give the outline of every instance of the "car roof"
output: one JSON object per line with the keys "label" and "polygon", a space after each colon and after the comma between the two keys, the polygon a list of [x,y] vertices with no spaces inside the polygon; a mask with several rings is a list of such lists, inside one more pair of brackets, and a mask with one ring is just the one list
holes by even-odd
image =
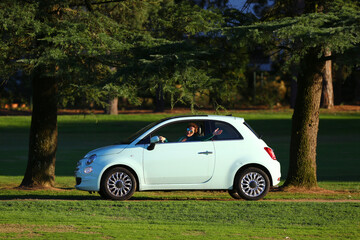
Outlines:
{"label": "car roof", "polygon": [[231,119],[235,120],[236,119],[240,119],[238,120],[244,121],[244,119],[239,117],[235,117],[231,115],[225,115],[227,116],[221,115],[178,115],[180,116],[175,116],[162,119],[161,122],[163,122],[169,120],[181,119],[186,120],[187,118],[192,119],[197,118],[204,119],[204,120],[208,118],[208,120],[222,120],[227,121]]}

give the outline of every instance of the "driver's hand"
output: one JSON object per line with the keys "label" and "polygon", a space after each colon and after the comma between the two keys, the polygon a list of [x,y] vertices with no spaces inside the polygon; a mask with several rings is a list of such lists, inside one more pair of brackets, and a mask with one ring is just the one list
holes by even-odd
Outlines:
{"label": "driver's hand", "polygon": [[164,143],[166,139],[165,137],[161,136],[159,136],[159,139],[161,143]]}
{"label": "driver's hand", "polygon": [[223,132],[221,129],[218,128],[214,130],[213,134],[214,136],[219,135]]}

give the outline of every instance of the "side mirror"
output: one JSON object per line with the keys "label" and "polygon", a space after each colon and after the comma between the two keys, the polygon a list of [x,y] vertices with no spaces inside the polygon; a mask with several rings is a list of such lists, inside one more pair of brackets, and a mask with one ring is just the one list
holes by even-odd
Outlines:
{"label": "side mirror", "polygon": [[154,136],[153,137],[152,136],[150,140],[150,144],[147,148],[148,151],[149,149],[149,151],[154,149],[155,148],[155,144],[159,142],[160,142],[160,140],[158,136]]}
{"label": "side mirror", "polygon": [[160,142],[160,138],[157,136],[153,136],[152,138],[151,136],[150,143],[156,143]]}

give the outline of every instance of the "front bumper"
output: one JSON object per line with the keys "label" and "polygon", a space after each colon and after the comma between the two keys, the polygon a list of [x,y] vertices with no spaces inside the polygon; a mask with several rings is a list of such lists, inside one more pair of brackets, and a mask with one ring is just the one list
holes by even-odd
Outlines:
{"label": "front bumper", "polygon": [[[93,163],[89,165],[86,164],[87,159],[81,159],[77,164],[77,169],[76,167],[75,173],[76,183],[75,188],[79,190],[90,191],[99,191],[100,188],[99,183],[99,178],[100,174],[98,170],[99,168]],[[91,167],[92,171],[90,173],[89,170]]]}

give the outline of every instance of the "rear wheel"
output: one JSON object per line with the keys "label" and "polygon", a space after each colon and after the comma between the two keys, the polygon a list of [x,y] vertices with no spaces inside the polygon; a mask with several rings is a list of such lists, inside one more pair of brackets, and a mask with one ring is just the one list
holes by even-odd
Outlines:
{"label": "rear wheel", "polygon": [[107,171],[102,179],[100,189],[100,194],[103,198],[107,199],[120,200],[126,200],[130,198],[134,193],[136,189],[136,180],[134,176],[131,172],[124,168],[120,167],[116,167]]}
{"label": "rear wheel", "polygon": [[240,197],[247,200],[259,200],[263,198],[268,192],[270,187],[270,181],[268,176],[265,172],[258,168],[252,167],[246,169],[238,174],[235,181],[235,188]]}

